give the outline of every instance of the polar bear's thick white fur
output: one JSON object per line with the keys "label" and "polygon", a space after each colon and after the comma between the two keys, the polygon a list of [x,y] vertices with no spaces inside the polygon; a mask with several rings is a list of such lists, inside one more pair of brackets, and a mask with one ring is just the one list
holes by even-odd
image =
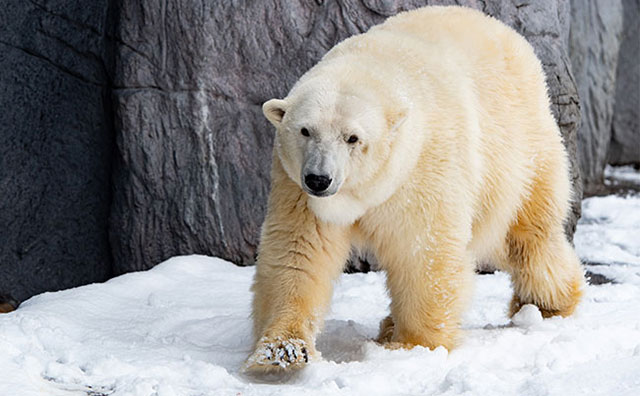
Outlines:
{"label": "polar bear's thick white fur", "polygon": [[387,276],[387,284],[392,300],[389,317],[382,321],[378,341],[390,347],[454,347],[459,340],[461,316],[469,304],[475,261],[488,260],[511,275],[514,291],[510,314],[529,303],[537,305],[545,316],[570,315],[579,301],[584,279],[579,261],[562,230],[571,197],[567,155],[551,111],[542,67],[531,46],[512,29],[477,11],[459,7],[427,7],[390,17],[385,23],[340,43],[298,81],[285,99],[272,99],[263,105],[264,114],[276,127],[272,172],[272,189],[261,237],[254,286],[253,315],[256,346],[246,365],[254,370],[299,368],[318,355],[313,344],[330,299],[332,280],[339,275],[353,244],[373,251]]}

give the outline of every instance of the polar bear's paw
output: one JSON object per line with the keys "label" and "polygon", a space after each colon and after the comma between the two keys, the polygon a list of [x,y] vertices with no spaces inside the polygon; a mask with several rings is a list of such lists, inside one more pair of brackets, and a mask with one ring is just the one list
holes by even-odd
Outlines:
{"label": "polar bear's paw", "polygon": [[293,338],[286,339],[282,337],[263,337],[258,341],[257,346],[254,352],[247,360],[244,367],[245,371],[252,372],[267,372],[297,370],[305,366],[311,359],[311,350],[307,342],[301,339]]}
{"label": "polar bear's paw", "polygon": [[395,326],[392,316],[388,315],[387,317],[383,319],[380,323],[379,330],[379,334],[376,340],[377,343],[382,344],[389,343],[392,338]]}

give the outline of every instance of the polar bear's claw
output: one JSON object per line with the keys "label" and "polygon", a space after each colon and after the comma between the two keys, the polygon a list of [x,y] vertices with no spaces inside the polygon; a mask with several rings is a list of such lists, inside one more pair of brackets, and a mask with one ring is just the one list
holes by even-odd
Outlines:
{"label": "polar bear's claw", "polygon": [[306,341],[300,339],[287,339],[280,337],[271,338],[263,337],[258,343],[255,352],[246,360],[245,367],[245,371],[279,371],[300,369],[310,361],[310,356]]}

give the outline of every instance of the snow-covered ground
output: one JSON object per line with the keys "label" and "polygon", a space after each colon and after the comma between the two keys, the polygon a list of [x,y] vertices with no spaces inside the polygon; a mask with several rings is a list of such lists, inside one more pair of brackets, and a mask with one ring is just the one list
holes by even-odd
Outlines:
{"label": "snow-covered ground", "polygon": [[635,186],[640,186],[640,172],[630,165],[626,166],[621,166],[615,167],[610,165],[606,165],[604,172],[605,180],[605,184],[610,185],[614,185],[622,183],[629,183],[637,185]]}
{"label": "snow-covered ground", "polygon": [[343,275],[337,282],[330,314],[317,344],[325,359],[288,378],[269,383],[241,375],[241,365],[251,349],[250,295],[249,288],[255,269],[241,268],[219,259],[200,256],[176,257],[149,271],[124,275],[104,283],[36,296],[26,302],[15,312],[0,316],[0,396],[57,395],[124,396],[231,395],[640,395],[640,197],[608,197],[584,200],[584,215],[575,238],[577,249],[591,272],[607,276],[615,282],[588,287],[583,302],[574,317],[542,320],[536,308],[523,311],[511,323],[505,313],[511,291],[507,274],[477,275],[475,297],[465,321],[466,337],[463,346],[449,353],[444,348],[388,351],[369,340],[376,335],[379,321],[386,315],[388,302],[382,273]]}

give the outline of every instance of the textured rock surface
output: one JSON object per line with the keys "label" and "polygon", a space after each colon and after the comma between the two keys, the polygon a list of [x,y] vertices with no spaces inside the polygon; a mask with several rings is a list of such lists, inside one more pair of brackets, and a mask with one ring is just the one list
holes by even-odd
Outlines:
{"label": "textured rock surface", "polygon": [[[212,3],[203,1],[166,1],[159,8],[154,0],[123,3],[117,35],[118,51],[114,98],[116,108],[117,152],[110,234],[117,273],[149,267],[175,254],[198,253],[212,254],[243,264],[252,264],[266,204],[273,130],[261,116],[260,105],[268,98],[285,96],[293,83],[329,49],[345,37],[365,31],[371,26],[400,11],[427,4],[461,4],[484,10],[513,26],[533,43],[547,72],[554,110],[570,152],[575,152],[576,124],[579,118],[576,90],[570,73],[567,52],[569,4],[567,0],[486,2],[482,1],[290,1],[246,2],[240,8],[229,2]],[[575,216],[567,227],[573,230]]]}
{"label": "textured rock surface", "polygon": [[0,7],[0,293],[8,293],[19,300],[44,291],[66,288],[107,279],[111,265],[107,228],[110,193],[110,166],[113,141],[109,118],[107,76],[105,64],[105,24],[108,13],[107,0],[87,2],[6,0]]}
{"label": "textured rock surface", "polygon": [[616,78],[615,103],[613,117],[612,137],[609,149],[609,162],[613,164],[640,164],[640,0],[622,0],[624,17],[623,22],[623,31],[619,54]]}
{"label": "textured rock surface", "polygon": [[573,72],[577,83],[582,113],[581,123],[578,135],[578,156],[585,192],[590,194],[602,184],[604,167],[606,163],[612,126],[615,85],[615,78],[622,27],[622,4],[620,0],[595,0],[591,1],[571,0],[570,54]]}

